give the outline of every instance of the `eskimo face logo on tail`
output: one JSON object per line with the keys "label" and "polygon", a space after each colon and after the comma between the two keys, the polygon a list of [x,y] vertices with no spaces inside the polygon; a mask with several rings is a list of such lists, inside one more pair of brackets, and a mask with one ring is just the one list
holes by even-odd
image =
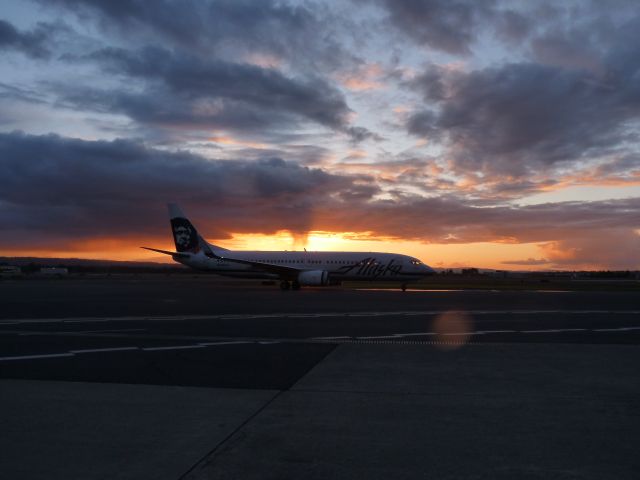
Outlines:
{"label": "eskimo face logo on tail", "polygon": [[180,226],[174,228],[174,235],[176,244],[184,248],[188,247],[191,237],[191,233],[188,227]]}
{"label": "eskimo face logo on tail", "polygon": [[181,218],[173,218],[171,222],[176,248],[178,252],[187,251],[197,251],[198,243],[197,235],[195,230],[188,220]]}

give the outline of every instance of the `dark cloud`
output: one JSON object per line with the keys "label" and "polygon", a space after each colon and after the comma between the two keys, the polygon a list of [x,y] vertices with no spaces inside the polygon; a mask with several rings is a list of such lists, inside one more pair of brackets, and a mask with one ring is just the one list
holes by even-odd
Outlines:
{"label": "dark cloud", "polygon": [[0,99],[16,100],[28,103],[37,104],[42,104],[46,103],[41,93],[33,89],[20,87],[21,86],[11,85],[0,82]]}
{"label": "dark cloud", "polygon": [[451,0],[382,0],[389,13],[391,23],[399,30],[409,36],[415,41],[420,44],[455,55],[467,55],[471,52],[470,48],[476,37],[479,21],[489,16],[493,10],[493,1]]}
{"label": "dark cloud", "polygon": [[150,3],[142,0],[124,0],[115,2],[108,0],[42,0],[46,6],[58,5],[90,21],[95,20],[108,32],[116,32],[119,37],[147,42],[154,39],[163,43],[169,43],[186,51],[227,56],[274,56],[274,60],[295,63],[297,67],[310,67],[337,68],[356,61],[357,57],[347,52],[336,38],[335,26],[344,20],[331,15],[330,10],[313,4],[293,5],[289,3],[275,0],[191,0],[181,1],[161,0]]}
{"label": "dark cloud", "polygon": [[370,139],[377,141],[381,141],[385,139],[381,136],[363,127],[356,126],[346,127],[345,132],[351,139],[354,143],[358,143]]}
{"label": "dark cloud", "polygon": [[[640,241],[640,198],[594,202],[570,202],[529,206],[477,207],[451,197],[425,198],[399,193],[387,200],[375,200],[381,191],[370,177],[359,175],[339,175],[301,166],[276,158],[253,161],[213,161],[185,152],[170,152],[150,148],[130,140],[86,141],[55,136],[34,136],[18,133],[0,134],[0,175],[4,182],[0,195],[0,222],[11,227],[3,229],[0,241],[1,248],[31,248],[37,245],[53,247],[57,244],[95,238],[113,238],[166,237],[164,203],[168,200],[181,202],[201,222],[203,233],[211,238],[223,238],[230,232],[272,233],[283,228],[302,235],[310,230],[357,232],[370,232],[374,235],[440,243],[497,242],[552,242],[547,258],[557,263],[563,250],[566,260],[589,262],[590,245],[603,245],[614,231],[617,244],[624,245],[627,253]],[[605,248],[597,258],[604,265],[607,251],[616,250],[615,258],[623,258],[617,248]],[[627,255],[628,268],[637,268],[638,255]]]}
{"label": "dark cloud", "polygon": [[640,155],[636,153],[632,154],[626,155],[598,166],[595,170],[594,177],[604,180],[611,177],[618,178],[630,176],[640,177]]}
{"label": "dark cloud", "polygon": [[602,61],[602,53],[595,43],[595,36],[591,30],[557,30],[550,32],[546,32],[532,39],[530,43],[530,48],[535,60],[542,64],[586,70],[601,74],[604,68]]}
{"label": "dark cloud", "polygon": [[347,192],[352,188],[353,178],[332,175],[321,170],[302,167],[278,158],[264,159],[260,161],[213,161],[185,152],[172,153],[148,148],[139,143],[127,140],[105,141],[86,141],[55,136],[33,136],[20,133],[0,134],[0,176],[3,180],[0,202],[3,206],[0,222],[13,228],[2,230],[0,241],[5,247],[94,237],[160,234],[164,222],[150,214],[161,211],[165,202],[170,200],[193,206],[196,214],[202,214],[210,221],[209,235],[223,235],[228,230],[272,232],[282,228],[298,232],[309,230],[314,204],[326,201],[332,193]]}
{"label": "dark cloud", "polygon": [[498,37],[508,44],[521,44],[531,33],[535,24],[534,18],[513,10],[506,10],[496,14],[495,21],[495,32]]}
{"label": "dark cloud", "polygon": [[31,31],[20,31],[7,21],[0,19],[0,50],[16,50],[30,57],[38,59],[45,59],[50,57],[51,53],[49,47],[51,41],[51,37],[58,27],[52,24],[44,23],[38,23],[37,27]]}
{"label": "dark cloud", "polygon": [[246,64],[225,62],[214,59],[208,60],[182,54],[175,54],[166,49],[158,47],[149,47],[134,53],[123,49],[110,48],[95,52],[91,57],[114,74],[120,74],[152,82],[159,81],[163,83],[174,93],[190,98],[226,98],[276,110],[291,111],[323,124],[331,126],[341,126],[345,121],[344,117],[349,111],[344,99],[338,90],[319,78],[294,79],[287,77],[277,70]]}
{"label": "dark cloud", "polygon": [[[240,32],[245,32],[247,42],[257,43],[260,38],[264,41],[275,41],[273,30],[290,31],[303,31],[314,23],[313,15],[307,8],[300,6],[296,7],[271,1],[251,2],[239,0],[227,1],[183,1],[159,0],[151,4],[141,0],[124,0],[120,1],[100,0],[47,0],[46,4],[64,7],[82,16],[97,18],[106,28],[120,28],[122,32],[130,36],[143,28],[155,31],[171,41],[190,47],[211,46],[211,42],[222,42],[226,38],[238,36]],[[281,39],[280,48],[285,43]]]}
{"label": "dark cloud", "polygon": [[123,114],[142,125],[182,131],[189,129],[207,131],[214,129],[221,129],[246,133],[253,132],[270,133],[275,128],[286,127],[295,123],[300,118],[289,112],[265,110],[244,102],[217,98],[194,98],[187,96],[176,95],[163,86],[150,87],[142,91],[115,89],[111,90],[75,87],[67,85],[55,85],[54,90],[58,95],[58,105],[82,111],[93,111],[106,114],[115,113]]}
{"label": "dark cloud", "polygon": [[361,203],[345,211],[337,210],[322,218],[316,211],[315,221],[321,224],[330,224],[335,231],[370,231],[379,236],[442,243],[497,242],[504,243],[538,243],[553,268],[595,268],[640,269],[640,198],[592,202],[570,202],[525,206],[481,207],[466,204],[455,198],[425,198],[405,197],[394,200]]}
{"label": "dark cloud", "polygon": [[[400,238],[427,241],[437,243],[504,242],[522,243],[543,242],[559,239],[589,238],[606,236],[610,230],[624,230],[631,234],[640,227],[640,198],[592,202],[569,202],[524,206],[476,206],[450,196],[427,198],[399,194],[394,200],[369,201],[341,212],[332,212],[324,221],[337,231],[372,231],[381,236],[396,236]],[[316,222],[321,220],[316,213]]]}
{"label": "dark cloud", "polygon": [[439,140],[441,137],[441,132],[438,123],[438,116],[434,111],[427,109],[421,110],[414,113],[407,118],[407,128],[410,134],[427,137],[431,140]]}
{"label": "dark cloud", "polygon": [[408,120],[407,126],[411,133],[439,140],[448,147],[458,169],[497,174],[506,172],[519,176],[562,162],[576,161],[602,155],[615,149],[626,141],[638,140],[630,128],[632,122],[637,120],[640,103],[638,84],[630,73],[635,71],[636,65],[628,65],[627,71],[611,71],[611,75],[601,78],[587,71],[527,63],[519,63],[469,72],[444,70],[435,66],[414,81],[414,87],[421,91],[430,109],[415,112]]}
{"label": "dark cloud", "polygon": [[[160,1],[152,4],[140,1],[94,1],[56,0],[43,3],[48,7],[60,7],[64,13],[73,12],[84,23],[96,22],[103,27],[101,40],[118,47],[95,48],[88,39],[67,41],[60,56],[69,65],[97,64],[112,82],[98,80],[89,84],[58,82],[56,91],[61,95],[58,103],[74,109],[126,115],[139,124],[138,133],[146,129],[230,129],[251,136],[251,131],[262,138],[312,122],[341,133],[354,142],[380,138],[363,127],[351,125],[348,119],[351,112],[341,91],[320,74],[362,61],[345,52],[335,33],[341,20],[333,17],[330,9],[315,5],[296,5],[275,1]],[[18,32],[10,32],[12,44],[18,45]],[[162,134],[148,131],[148,139]],[[93,47],[93,54],[79,53]]]}
{"label": "dark cloud", "polygon": [[64,85],[58,87],[64,102],[72,108],[97,110],[103,112],[124,113],[138,122],[158,125],[188,127],[244,129],[264,129],[272,126],[291,125],[304,119],[343,132],[358,141],[373,137],[372,133],[361,127],[349,126],[347,117],[350,111],[341,92],[321,78],[312,76],[291,78],[274,69],[174,53],[164,48],[150,47],[136,52],[118,48],[105,48],[84,58],[66,57],[72,61],[90,60],[97,63],[110,74],[133,80],[137,87],[102,90]]}

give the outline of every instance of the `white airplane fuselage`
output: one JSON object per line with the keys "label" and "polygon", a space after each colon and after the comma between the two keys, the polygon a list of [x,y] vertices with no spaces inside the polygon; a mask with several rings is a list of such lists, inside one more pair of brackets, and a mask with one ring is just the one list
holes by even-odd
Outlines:
{"label": "white airplane fuselage", "polygon": [[318,252],[296,251],[225,251],[220,258],[210,258],[202,251],[187,258],[173,257],[176,261],[194,269],[210,271],[217,274],[231,277],[263,279],[277,279],[281,276],[251,264],[243,264],[226,259],[243,260],[260,264],[277,265],[297,269],[302,272],[325,271],[332,282],[351,280],[381,280],[407,282],[416,280],[434,273],[432,269],[411,257],[401,254],[374,252],[334,252],[328,251]]}
{"label": "white airplane fuselage", "polygon": [[176,251],[170,251],[147,247],[142,248],[171,256],[175,261],[192,268],[231,277],[262,279],[280,279],[282,289],[333,284],[348,280],[394,281],[402,282],[404,290],[407,283],[435,273],[432,269],[416,258],[401,254],[376,252],[347,252],[267,251],[231,251],[209,243],[200,236],[194,226],[176,204],[169,204],[169,215]]}

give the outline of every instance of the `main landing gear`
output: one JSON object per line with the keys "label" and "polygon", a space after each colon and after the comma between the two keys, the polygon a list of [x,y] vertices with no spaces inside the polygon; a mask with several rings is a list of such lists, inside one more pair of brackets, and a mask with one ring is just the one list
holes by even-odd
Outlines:
{"label": "main landing gear", "polygon": [[402,291],[405,292],[407,288],[407,284],[404,284],[404,282],[401,286]]}
{"label": "main landing gear", "polygon": [[280,282],[280,287],[283,291],[291,289],[294,290],[300,290],[301,286],[299,282],[297,281],[296,281],[291,282],[284,280]]}

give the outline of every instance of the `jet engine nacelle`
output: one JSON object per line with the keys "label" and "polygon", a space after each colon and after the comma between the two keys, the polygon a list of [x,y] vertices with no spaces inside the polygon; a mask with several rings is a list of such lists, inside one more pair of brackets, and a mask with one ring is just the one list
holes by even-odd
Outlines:
{"label": "jet engine nacelle", "polygon": [[329,275],[327,271],[321,270],[315,270],[313,271],[305,271],[300,273],[298,277],[298,281],[300,285],[312,286],[316,286],[327,285],[329,281]]}

